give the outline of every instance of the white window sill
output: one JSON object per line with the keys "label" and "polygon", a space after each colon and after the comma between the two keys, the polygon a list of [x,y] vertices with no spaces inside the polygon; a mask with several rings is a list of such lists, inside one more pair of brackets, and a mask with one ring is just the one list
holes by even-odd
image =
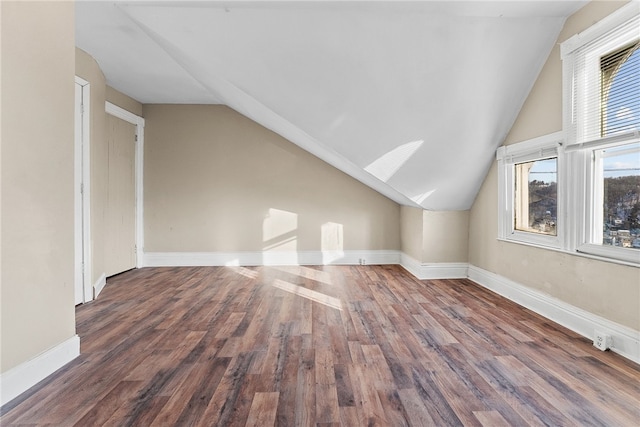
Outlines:
{"label": "white window sill", "polygon": [[627,266],[640,268],[640,263],[600,255],[584,252],[574,251],[563,249],[556,247],[510,239],[506,238],[497,238],[498,241],[517,244],[547,250],[558,252],[574,256],[585,258]]}

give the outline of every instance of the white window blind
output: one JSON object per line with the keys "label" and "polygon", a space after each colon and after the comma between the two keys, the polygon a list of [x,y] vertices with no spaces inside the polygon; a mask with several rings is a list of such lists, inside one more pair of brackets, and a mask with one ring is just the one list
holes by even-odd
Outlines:
{"label": "white window blind", "polygon": [[563,62],[565,67],[565,79],[570,80],[570,84],[565,84],[565,97],[570,100],[569,111],[564,111],[568,145],[580,144],[584,148],[604,143],[621,142],[628,143],[638,139],[638,118],[634,121],[631,112],[638,109],[640,101],[638,64],[628,62],[640,61],[640,16],[637,5],[631,4],[609,18],[615,26],[613,30],[602,30],[603,26],[597,26],[592,30],[574,36],[562,45]]}
{"label": "white window blind", "polygon": [[553,134],[540,137],[524,142],[512,145],[504,146],[500,147],[497,152],[497,158],[507,164],[515,164],[556,157],[558,156],[558,148],[562,145],[563,137],[562,131]]}
{"label": "white window blind", "polygon": [[513,154],[509,154],[508,149],[504,158],[505,163],[510,164],[516,164],[534,161],[544,159],[550,158],[557,157],[558,153],[557,147],[552,147],[548,148],[543,148],[522,153]]}

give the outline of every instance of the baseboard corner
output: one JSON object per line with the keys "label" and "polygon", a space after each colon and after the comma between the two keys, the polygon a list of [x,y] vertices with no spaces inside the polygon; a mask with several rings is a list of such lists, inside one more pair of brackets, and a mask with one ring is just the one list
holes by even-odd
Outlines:
{"label": "baseboard corner", "polygon": [[98,297],[98,296],[106,285],[106,275],[107,274],[103,273],[102,274],[93,286],[94,292],[94,299]]}

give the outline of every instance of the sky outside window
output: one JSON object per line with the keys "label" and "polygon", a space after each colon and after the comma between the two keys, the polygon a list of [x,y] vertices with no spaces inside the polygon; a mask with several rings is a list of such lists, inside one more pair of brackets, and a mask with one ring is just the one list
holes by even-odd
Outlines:
{"label": "sky outside window", "polygon": [[[635,50],[619,68],[613,76],[607,99],[606,110],[606,125],[603,136],[609,136],[632,130],[640,130],[640,50],[636,44]],[[640,175],[640,151],[616,156],[606,156],[603,161],[605,178],[611,178],[635,175]]]}

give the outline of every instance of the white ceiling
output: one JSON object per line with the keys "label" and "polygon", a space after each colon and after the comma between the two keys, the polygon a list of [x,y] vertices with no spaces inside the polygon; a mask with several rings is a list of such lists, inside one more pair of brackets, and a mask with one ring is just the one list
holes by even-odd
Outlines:
{"label": "white ceiling", "polygon": [[583,1],[508,1],[342,2],[334,1],[306,2],[236,1],[214,2],[76,2],[76,44],[96,59],[111,86],[144,103],[226,104],[401,204],[433,210],[469,210],[498,147],[503,142],[558,35],[566,18],[587,2]]}

